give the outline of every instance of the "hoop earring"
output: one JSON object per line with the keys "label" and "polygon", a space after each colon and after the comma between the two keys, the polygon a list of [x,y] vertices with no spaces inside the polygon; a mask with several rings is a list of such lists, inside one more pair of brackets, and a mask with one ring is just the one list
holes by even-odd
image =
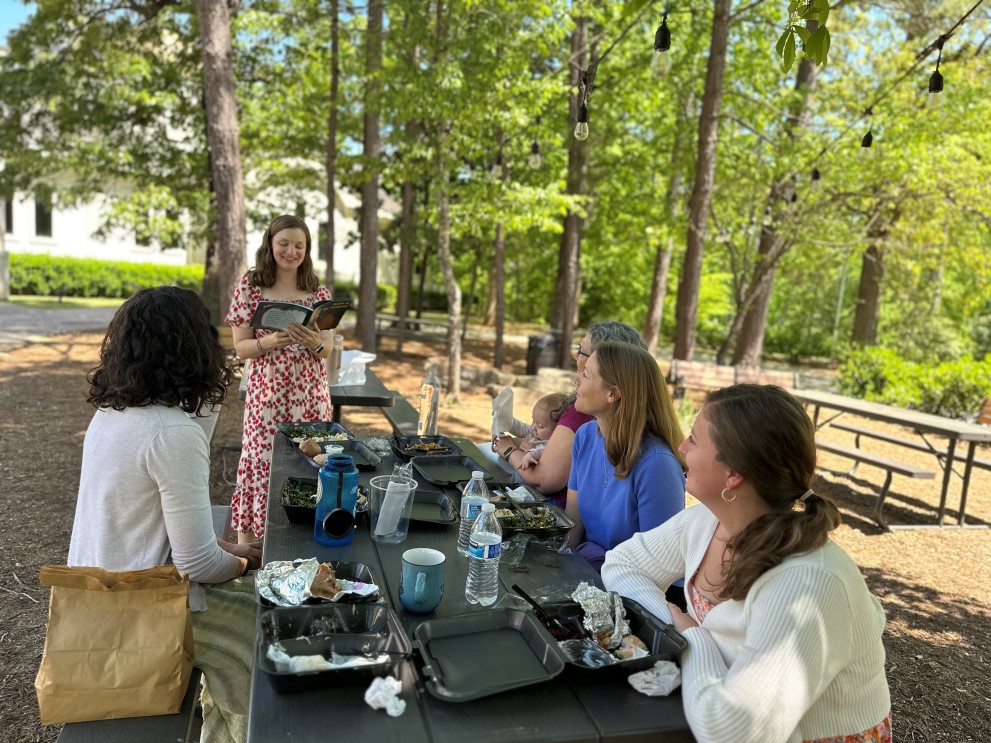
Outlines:
{"label": "hoop earring", "polygon": [[721,497],[725,502],[729,503],[735,501],[737,497],[737,493],[734,492],[732,498],[726,498],[726,494],[729,489],[725,487],[721,492]]}

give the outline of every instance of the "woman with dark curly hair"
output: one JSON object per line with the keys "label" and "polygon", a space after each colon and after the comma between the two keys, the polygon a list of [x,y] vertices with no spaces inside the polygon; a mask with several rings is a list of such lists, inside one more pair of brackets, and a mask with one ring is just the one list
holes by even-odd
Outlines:
{"label": "woman with dark curly hair", "polygon": [[[687,490],[702,504],[685,510],[652,531],[636,535],[607,554],[601,574],[605,587],[640,602],[654,614],[673,623],[689,643],[681,658],[684,711],[697,741],[757,741],[799,743],[891,743],[890,693],[884,669],[884,611],[867,587],[855,562],[828,537],[841,521],[835,504],[811,490],[816,462],[814,428],[801,403],[778,386],[736,385],[709,394],[681,451],[687,461]],[[684,578],[688,613],[665,602],[665,590],[676,578]]]}
{"label": "woman with dark curly hair", "polygon": [[203,429],[192,417],[223,401],[231,374],[206,307],[195,293],[175,286],[141,290],[123,304],[111,321],[101,349],[99,365],[90,372],[89,402],[97,409],[85,435],[78,497],[67,564],[98,567],[113,571],[130,571],[171,564],[191,578],[190,601],[194,619],[195,664],[203,670],[209,694],[204,693],[204,741],[244,740],[254,618],[253,581],[235,579],[260,566],[261,551],[258,545],[239,545],[215,538],[209,495],[209,446]]}
{"label": "woman with dark curly hair", "polygon": [[325,362],[333,346],[333,332],[312,330],[298,323],[291,323],[285,332],[251,328],[250,323],[258,303],[264,300],[291,301],[311,309],[315,302],[331,299],[330,291],[319,284],[313,270],[310,233],[303,219],[290,215],[276,217],[267,228],[255,257],[255,266],[246,273],[235,291],[226,323],[231,326],[235,352],[246,361],[244,428],[237,482],[232,499],[233,521],[240,540],[247,542],[264,533],[275,423],[286,421],[329,421],[331,403]]}

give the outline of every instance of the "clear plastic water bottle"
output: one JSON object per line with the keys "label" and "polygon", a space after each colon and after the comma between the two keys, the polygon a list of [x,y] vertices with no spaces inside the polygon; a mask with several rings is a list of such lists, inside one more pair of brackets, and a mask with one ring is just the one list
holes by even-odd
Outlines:
{"label": "clear plastic water bottle", "polygon": [[495,505],[487,502],[482,508],[481,513],[473,525],[469,542],[469,570],[465,594],[467,600],[471,603],[486,606],[492,605],[498,597],[498,568],[501,551],[502,531],[500,524],[494,513]]}
{"label": "clear plastic water bottle", "polygon": [[483,504],[489,503],[489,492],[483,478],[485,474],[481,471],[472,471],[472,478],[466,486],[462,495],[460,513],[461,520],[458,541],[458,552],[463,555],[468,556],[469,538],[472,527],[480,512]]}

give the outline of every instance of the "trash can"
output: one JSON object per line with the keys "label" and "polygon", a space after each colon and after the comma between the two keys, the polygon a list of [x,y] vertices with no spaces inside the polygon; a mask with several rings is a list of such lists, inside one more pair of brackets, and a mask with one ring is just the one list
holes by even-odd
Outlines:
{"label": "trash can", "polygon": [[526,375],[535,375],[538,369],[544,367],[557,367],[560,350],[560,342],[557,334],[550,333],[542,335],[529,335],[528,344],[526,371]]}

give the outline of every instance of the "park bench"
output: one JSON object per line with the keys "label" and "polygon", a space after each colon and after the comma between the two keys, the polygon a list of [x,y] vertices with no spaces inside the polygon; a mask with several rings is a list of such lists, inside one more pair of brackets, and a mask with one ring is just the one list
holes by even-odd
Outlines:
{"label": "park bench", "polygon": [[419,418],[419,411],[398,392],[393,391],[394,405],[380,408],[392,427],[394,433],[398,436],[412,436],[417,434]]}
{"label": "park bench", "polygon": [[873,512],[877,522],[884,530],[891,530],[883,516],[884,502],[890,487],[893,475],[897,474],[915,479],[934,479],[935,473],[931,471],[884,457],[856,448],[849,447],[829,441],[816,439],[816,446],[819,450],[850,459],[855,460],[852,468],[845,472],[833,472],[852,477],[861,463],[876,467],[886,471],[886,477],[874,505]]}
{"label": "park bench", "polygon": [[[199,702],[200,683],[202,672],[194,667],[191,673],[189,683],[179,712],[174,714],[69,723],[64,726],[57,739],[58,743],[132,743],[136,741],[166,741],[180,743],[190,743],[198,739],[196,719]],[[228,534],[232,510],[230,506],[212,506],[212,519],[214,531],[219,538],[225,538]]]}
{"label": "park bench", "polygon": [[685,389],[696,389],[707,390],[718,389],[740,383],[763,384],[772,384],[787,389],[795,389],[797,385],[797,373],[784,370],[773,370],[760,367],[737,367],[704,362],[673,359],[667,377],[668,384],[673,387],[672,396],[677,399],[684,397]]}
{"label": "park bench", "polygon": [[[405,337],[411,337],[424,336],[446,338],[450,327],[450,321],[407,317],[405,323]],[[376,314],[375,318],[376,336],[376,346],[382,336],[398,337],[400,317],[396,315]]]}

